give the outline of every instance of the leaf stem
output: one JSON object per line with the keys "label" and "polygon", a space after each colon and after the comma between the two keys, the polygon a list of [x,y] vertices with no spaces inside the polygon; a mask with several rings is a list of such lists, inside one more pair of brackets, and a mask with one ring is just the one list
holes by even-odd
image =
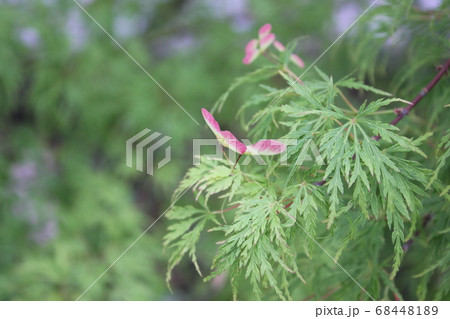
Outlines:
{"label": "leaf stem", "polygon": [[268,59],[276,65],[278,65],[282,67],[282,71],[286,72],[292,77],[294,81],[301,83],[299,84],[304,84],[304,82],[292,71],[285,65],[284,65],[277,61],[272,58],[268,53],[264,52],[262,54]]}
{"label": "leaf stem", "polygon": [[357,114],[358,112],[358,111],[347,98],[342,92],[340,89],[337,89],[339,94],[340,94],[341,97],[344,101],[349,107],[351,110]]}
{"label": "leaf stem", "polygon": [[239,156],[238,156],[234,165],[232,169],[232,172],[239,161],[242,155],[243,154],[239,154]]}
{"label": "leaf stem", "polygon": [[236,204],[234,205],[222,210],[211,212],[214,214],[220,214],[231,210],[236,208],[240,206],[242,204]]}

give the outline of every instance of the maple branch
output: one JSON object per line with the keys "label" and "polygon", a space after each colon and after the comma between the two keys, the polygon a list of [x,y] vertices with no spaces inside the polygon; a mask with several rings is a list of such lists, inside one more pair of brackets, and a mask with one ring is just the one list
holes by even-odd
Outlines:
{"label": "maple branch", "polygon": [[[447,73],[450,66],[450,59],[448,59],[444,65],[440,69],[440,70],[433,79],[429,82],[427,86],[421,90],[421,91],[414,99],[411,104],[407,106],[396,111],[397,115],[390,123],[391,125],[395,125],[407,115],[408,115],[412,108],[413,108],[421,101],[423,97],[427,95],[439,81],[443,76],[443,75]],[[379,135],[373,138],[378,141],[382,137]]]}
{"label": "maple branch", "polygon": [[[397,110],[396,113],[398,114],[396,118],[390,122],[391,125],[395,125],[402,119],[410,112],[412,108],[416,106],[424,96],[428,94],[432,89],[447,72],[450,67],[450,59],[448,59],[445,64],[441,67],[439,71],[434,78],[430,81],[426,87],[422,89],[418,96],[411,102],[411,104],[406,107]],[[328,182],[323,180],[318,182],[312,183],[317,186],[322,186]],[[239,206],[239,204],[222,211],[218,212],[224,212],[235,208]],[[372,138],[378,141],[382,137],[379,135]],[[285,209],[292,205],[293,201],[284,206]],[[279,211],[276,212],[279,213]]]}

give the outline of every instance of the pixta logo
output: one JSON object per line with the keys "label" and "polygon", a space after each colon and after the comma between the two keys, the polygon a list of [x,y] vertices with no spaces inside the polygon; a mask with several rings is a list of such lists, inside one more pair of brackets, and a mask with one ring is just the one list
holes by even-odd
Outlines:
{"label": "pixta logo", "polygon": [[[154,141],[159,138],[162,134],[158,132],[154,132],[149,135],[151,130],[146,128],[126,141],[126,166],[133,168],[135,164],[135,169],[144,173],[144,159],[146,159],[146,173],[149,175],[153,175],[154,171],[154,153],[172,138],[168,136],[163,136],[155,142]],[[165,150],[165,157],[157,163],[157,169],[161,168],[171,160],[171,147],[167,146]],[[134,158],[134,153],[135,155],[135,161]]]}

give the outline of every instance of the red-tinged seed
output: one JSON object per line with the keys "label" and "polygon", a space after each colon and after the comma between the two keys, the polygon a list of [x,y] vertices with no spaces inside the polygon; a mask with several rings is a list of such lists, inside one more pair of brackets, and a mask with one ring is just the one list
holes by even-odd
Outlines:
{"label": "red-tinged seed", "polygon": [[290,59],[291,61],[301,68],[303,68],[305,65],[303,61],[299,56],[295,54],[291,54]]}
{"label": "red-tinged seed", "polygon": [[268,34],[269,34],[272,28],[271,24],[266,24],[262,26],[259,30],[258,34],[260,39],[267,35]]}

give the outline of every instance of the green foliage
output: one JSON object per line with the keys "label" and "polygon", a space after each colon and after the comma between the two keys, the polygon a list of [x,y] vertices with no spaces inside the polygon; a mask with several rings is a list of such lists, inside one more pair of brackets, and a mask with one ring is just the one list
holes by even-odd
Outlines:
{"label": "green foliage", "polygon": [[[311,298],[360,299],[369,297],[329,258],[330,254],[376,299],[449,299],[450,274],[449,263],[450,194],[448,112],[450,93],[445,77],[395,129],[387,124],[404,101],[413,99],[435,74],[435,66],[448,56],[448,0],[435,10],[423,10],[413,0],[388,0],[374,7],[316,63],[325,72],[312,68],[300,78],[306,85],[293,84],[292,73],[300,74],[304,70],[290,64],[289,53],[299,54],[308,66],[339,36],[335,27],[348,2],[334,1],[244,1],[239,9],[227,7],[235,1],[128,1],[80,1],[91,15],[200,123],[200,106],[215,110],[222,127],[255,140],[281,137],[300,141],[288,149],[288,167],[277,157],[265,159],[269,166],[260,167],[253,159],[248,166],[221,161],[202,159],[202,164],[189,170],[173,197],[177,204],[162,218],[83,296],[83,300],[227,299],[294,299]],[[72,1],[0,1],[0,258],[0,300],[75,300],[171,204],[170,195],[191,162],[191,137],[213,137],[187,117],[159,87]],[[172,161],[151,178],[125,166],[124,142],[145,127],[171,136]],[[263,23],[272,23],[277,39],[287,45],[286,52],[271,57],[278,63],[268,65],[261,55],[252,67],[241,65],[245,44]],[[163,279],[164,264],[169,263],[168,279],[174,294],[170,294]],[[363,10],[369,5],[364,0],[350,2]],[[348,106],[343,97],[359,108],[358,112]],[[194,189],[194,199],[185,198]],[[380,141],[371,139],[380,133]]]}
{"label": "green foliage", "polygon": [[[449,171],[447,160],[450,156],[450,132],[443,136],[441,141],[437,147],[436,154],[441,151],[441,153],[437,158],[437,166],[432,177],[428,183],[427,188],[429,188],[433,183],[437,181],[439,173],[443,170],[445,171]],[[446,198],[450,198],[447,196],[450,190],[450,184],[443,189],[440,197],[446,195]]]}
{"label": "green foliage", "polygon": [[[258,88],[238,109],[231,105],[245,131],[255,138],[278,138],[295,139],[297,144],[287,149],[288,165],[283,165],[279,158],[268,158],[269,166],[235,164],[221,160],[210,160],[190,169],[180,184],[175,197],[192,186],[197,199],[204,193],[205,199],[200,201],[203,210],[212,211],[211,207],[221,207],[214,214],[222,214],[222,219],[207,220],[192,206],[172,210],[169,237],[176,230],[198,232],[202,228],[223,233],[215,255],[211,261],[211,272],[206,281],[225,273],[229,276],[234,298],[238,298],[241,285],[248,280],[257,299],[303,299],[308,292],[317,295],[331,292],[342,299],[392,299],[396,298],[443,299],[448,295],[448,253],[448,235],[449,220],[446,214],[448,189],[440,178],[440,170],[448,171],[446,161],[449,156],[449,134],[443,137],[437,148],[437,164],[431,163],[429,145],[434,138],[425,122],[411,138],[400,128],[387,123],[385,114],[393,118],[408,102],[389,93],[348,76],[336,81],[317,68],[299,81],[282,54],[279,60],[272,54],[270,60],[279,68],[270,81],[264,76],[271,67],[265,67],[238,79],[215,105],[214,110],[226,109],[226,99],[238,85],[260,82]],[[180,261],[180,251],[194,251],[200,235],[196,233],[194,238],[177,236],[176,249],[172,251],[172,260]],[[403,266],[410,263],[412,243],[417,251],[431,249],[434,261],[415,260],[414,268],[421,271],[410,276]],[[415,293],[405,293],[404,276],[413,277]],[[191,221],[184,217],[187,211],[198,213]],[[430,216],[439,216],[439,225],[429,221]],[[346,98],[355,91],[359,92],[359,98]],[[168,279],[175,263],[170,262],[168,272]],[[442,276],[442,280],[434,281],[432,274]],[[353,277],[370,295],[366,294],[354,281]],[[312,163],[304,159],[312,152]],[[286,83],[284,87],[277,86],[281,79]],[[384,12],[382,7],[371,13]],[[174,220],[177,213],[183,221]],[[338,262],[347,273],[332,262]],[[204,237],[213,236],[208,231]],[[363,74],[368,71],[362,65]]]}
{"label": "green foliage", "polygon": [[171,271],[181,260],[183,256],[187,253],[194,264],[198,273],[202,276],[195,254],[196,246],[202,231],[204,229],[206,222],[210,219],[216,221],[210,215],[201,210],[196,209],[190,205],[186,207],[174,207],[165,215],[168,219],[177,221],[176,223],[169,226],[168,231],[164,238],[164,245],[174,250],[169,261],[169,268],[166,280],[168,284],[171,278]]}

